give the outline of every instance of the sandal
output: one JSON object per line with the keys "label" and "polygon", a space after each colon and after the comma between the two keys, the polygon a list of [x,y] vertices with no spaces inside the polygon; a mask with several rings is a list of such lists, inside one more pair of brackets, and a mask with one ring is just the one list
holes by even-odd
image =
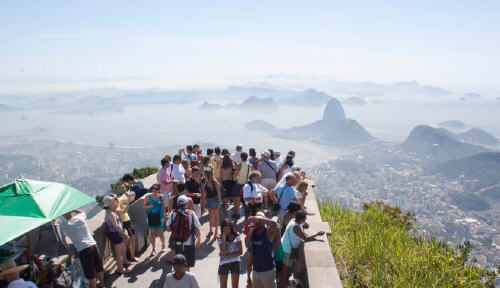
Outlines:
{"label": "sandal", "polygon": [[208,233],[207,233],[206,237],[208,238],[212,236],[213,234],[213,232],[211,231]]}
{"label": "sandal", "polygon": [[131,272],[131,270],[127,269],[122,270],[124,271],[118,271],[118,269],[115,273],[123,275]]}

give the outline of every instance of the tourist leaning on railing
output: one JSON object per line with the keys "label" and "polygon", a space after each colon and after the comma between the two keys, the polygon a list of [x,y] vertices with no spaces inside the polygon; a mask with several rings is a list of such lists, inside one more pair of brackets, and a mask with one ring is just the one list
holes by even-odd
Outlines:
{"label": "tourist leaning on railing", "polygon": [[86,216],[83,211],[76,209],[63,215],[64,220],[59,222],[59,226],[62,232],[70,239],[78,253],[80,261],[81,262],[85,277],[89,280],[91,288],[97,288],[97,277],[101,286],[103,287],[104,279],[103,272],[104,270],[101,256],[95,240],[90,232],[86,222]]}
{"label": "tourist leaning on railing", "polygon": [[105,217],[105,222],[108,228],[108,238],[112,245],[114,252],[117,265],[117,271],[115,272],[122,274],[130,272],[130,270],[124,268],[124,265],[132,264],[127,261],[126,254],[126,242],[129,238],[128,234],[123,227],[123,225],[119,218],[118,214],[115,212],[119,204],[119,201],[117,197],[113,195],[114,196],[107,196],[103,198],[104,209],[106,210]]}
{"label": "tourist leaning on railing", "polygon": [[289,222],[281,239],[281,243],[283,250],[285,254],[284,264],[284,275],[285,283],[288,287],[288,280],[291,269],[297,261],[299,256],[298,248],[301,241],[308,241],[313,240],[317,236],[322,236],[326,232],[320,231],[313,235],[309,235],[305,233],[303,226],[306,222],[307,213],[303,210],[295,212],[295,218]]}

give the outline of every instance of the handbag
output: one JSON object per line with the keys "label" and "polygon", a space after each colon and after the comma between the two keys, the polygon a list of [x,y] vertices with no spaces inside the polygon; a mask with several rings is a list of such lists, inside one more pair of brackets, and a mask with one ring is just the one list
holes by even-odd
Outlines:
{"label": "handbag", "polygon": [[[296,247],[297,248],[291,247],[290,259],[295,260],[297,260],[299,257],[299,249],[300,248]],[[288,236],[290,244],[291,246],[292,244],[289,233],[290,233],[288,230]],[[294,224],[294,227],[292,227],[292,231],[293,233],[293,229],[295,226]]]}
{"label": "handbag", "polygon": [[282,191],[278,200],[278,203],[273,203],[272,210],[275,211],[280,211],[281,209],[280,201],[282,196],[283,196],[284,192],[284,189],[287,187],[285,186],[282,190]]}

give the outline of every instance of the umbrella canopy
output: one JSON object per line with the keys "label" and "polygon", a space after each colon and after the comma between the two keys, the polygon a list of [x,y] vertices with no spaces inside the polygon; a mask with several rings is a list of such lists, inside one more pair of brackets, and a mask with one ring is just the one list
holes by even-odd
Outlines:
{"label": "umbrella canopy", "polygon": [[0,225],[2,233],[0,233],[0,245],[18,237],[72,210],[95,201],[93,198],[74,188],[60,183],[18,179],[4,186],[0,187]]}

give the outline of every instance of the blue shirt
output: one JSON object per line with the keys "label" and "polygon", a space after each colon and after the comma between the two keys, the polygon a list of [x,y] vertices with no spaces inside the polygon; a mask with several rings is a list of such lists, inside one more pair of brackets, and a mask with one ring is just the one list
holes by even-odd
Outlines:
{"label": "blue shirt", "polygon": [[276,194],[276,198],[278,199],[282,210],[286,210],[286,209],[288,205],[292,200],[292,199],[296,198],[295,188],[291,186],[285,183],[285,184],[281,185],[277,187],[273,190]]}

